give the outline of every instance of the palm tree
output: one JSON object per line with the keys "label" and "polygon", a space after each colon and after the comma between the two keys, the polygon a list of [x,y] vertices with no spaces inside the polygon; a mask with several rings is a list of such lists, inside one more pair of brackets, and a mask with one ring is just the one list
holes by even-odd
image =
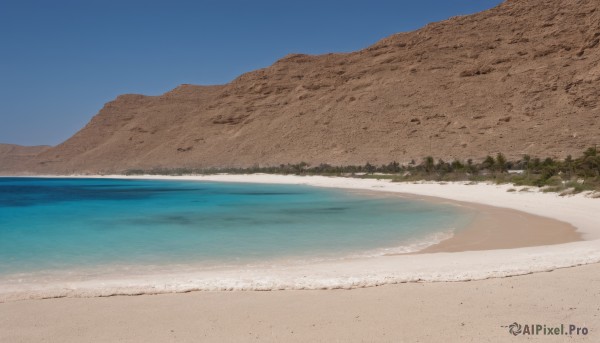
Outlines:
{"label": "palm tree", "polygon": [[584,156],[578,159],[578,169],[582,170],[585,176],[600,176],[600,156],[597,149],[594,146],[593,148],[589,148],[584,152]]}
{"label": "palm tree", "polygon": [[507,161],[505,157],[502,153],[498,153],[496,157],[496,165],[498,169],[501,173],[505,172],[507,170],[506,165],[507,165]]}
{"label": "palm tree", "polygon": [[429,173],[432,171],[433,171],[435,165],[434,164],[434,160],[432,156],[426,156],[424,160],[424,168],[427,173]]}
{"label": "palm tree", "polygon": [[564,161],[565,171],[567,174],[567,179],[569,179],[571,178],[574,171],[574,163],[573,159],[571,155],[568,155],[566,159]]}

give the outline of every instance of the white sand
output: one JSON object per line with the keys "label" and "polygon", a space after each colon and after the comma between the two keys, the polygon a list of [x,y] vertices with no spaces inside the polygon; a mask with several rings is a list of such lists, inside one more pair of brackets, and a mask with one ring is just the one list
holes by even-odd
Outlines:
{"label": "white sand", "polygon": [[[600,264],[585,266],[516,277],[465,282],[410,283],[346,290],[255,292],[198,292],[156,295],[30,300],[0,303],[0,342],[74,342],[269,342],[495,342],[600,342]],[[522,324],[575,325],[590,328],[587,336],[512,336],[505,326],[514,322]]]}
{"label": "white sand", "polygon": [[511,186],[503,185],[452,183],[447,184],[429,183],[408,184],[364,179],[267,175],[214,175],[206,176],[163,177],[159,176],[134,177],[138,179],[161,179],[293,184],[415,194],[514,209],[570,223],[581,232],[585,241],[554,245],[500,250],[370,257],[297,265],[283,265],[255,268],[148,275],[107,280],[101,279],[59,284],[0,285],[0,301],[29,298],[49,297],[182,292],[194,290],[252,290],[349,288],[418,281],[460,281],[519,275],[591,263],[600,262],[600,200],[579,195],[568,197],[561,197],[553,193],[529,192],[506,192]]}

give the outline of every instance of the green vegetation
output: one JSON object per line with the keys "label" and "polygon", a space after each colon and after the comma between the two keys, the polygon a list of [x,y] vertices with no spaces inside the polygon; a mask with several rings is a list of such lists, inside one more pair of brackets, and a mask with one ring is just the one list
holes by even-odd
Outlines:
{"label": "green vegetation", "polygon": [[519,186],[536,186],[547,192],[560,192],[564,195],[578,193],[584,191],[600,191],[600,153],[595,147],[585,150],[581,156],[576,158],[569,156],[565,160],[560,161],[549,158],[543,160],[526,155],[516,161],[508,161],[502,153],[498,153],[496,157],[488,156],[482,161],[477,163],[470,159],[466,161],[455,160],[451,162],[446,162],[440,159],[436,163],[433,157],[427,156],[419,163],[412,161],[404,166],[395,161],[386,165],[376,166],[369,163],[358,166],[334,166],[327,164],[312,166],[304,162],[296,164],[283,164],[279,166],[240,168],[218,168],[196,169],[187,168],[140,170],[127,170],[125,175],[139,175],[143,174],[158,175],[178,175],[227,173],[232,174],[249,174],[258,173],[277,174],[342,176],[362,178],[390,179],[395,182],[424,180],[431,181],[490,181],[498,183],[509,183]]}

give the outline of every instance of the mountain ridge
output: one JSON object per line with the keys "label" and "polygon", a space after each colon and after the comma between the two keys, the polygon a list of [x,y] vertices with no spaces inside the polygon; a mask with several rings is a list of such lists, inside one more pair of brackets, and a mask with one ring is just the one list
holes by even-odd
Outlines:
{"label": "mountain ridge", "polygon": [[501,152],[511,159],[527,155],[562,158],[600,143],[599,88],[595,85],[600,79],[600,4],[590,0],[509,0],[490,10],[429,24],[419,30],[391,35],[362,50],[348,53],[316,55],[289,54],[268,67],[243,74],[227,84],[208,86],[182,85],[160,96],[125,94],[107,103],[87,125],[66,141],[27,159],[0,165],[0,172],[71,173],[121,172],[128,169],[234,167],[304,162],[341,165],[418,160],[425,156],[446,159],[478,159]]}

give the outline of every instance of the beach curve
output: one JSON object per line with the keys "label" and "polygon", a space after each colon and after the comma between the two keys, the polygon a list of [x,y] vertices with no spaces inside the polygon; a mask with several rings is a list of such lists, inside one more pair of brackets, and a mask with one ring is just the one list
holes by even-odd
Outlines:
{"label": "beach curve", "polygon": [[[582,195],[563,197],[553,194],[537,192],[507,192],[511,185],[452,183],[393,183],[383,180],[312,176],[259,175],[223,175],[170,177],[162,176],[136,176],[135,179],[146,179],[297,184],[358,190],[412,194],[480,204],[517,210],[565,222],[575,226],[584,240],[570,243],[509,249],[451,252],[441,252],[426,254],[383,256],[319,262],[306,265],[278,265],[226,270],[145,275],[107,280],[103,279],[74,282],[66,284],[24,285],[0,290],[0,301],[42,298],[67,297],[83,297],[184,292],[203,290],[266,290],[355,288],[409,282],[463,281],[520,275],[600,262],[600,202]],[[129,178],[122,176],[103,176],[115,178]]]}

